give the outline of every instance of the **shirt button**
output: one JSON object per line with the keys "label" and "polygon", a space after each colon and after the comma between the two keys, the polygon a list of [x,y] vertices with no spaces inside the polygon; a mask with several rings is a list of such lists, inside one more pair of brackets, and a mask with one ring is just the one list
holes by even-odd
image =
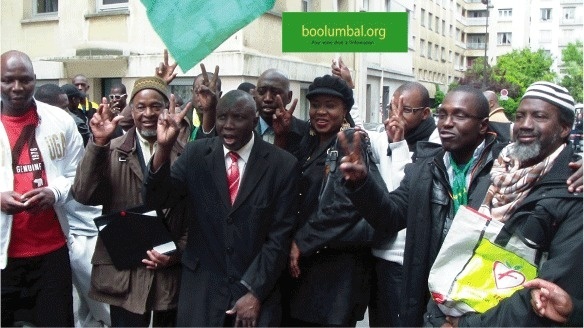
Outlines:
{"label": "shirt button", "polygon": [[228,281],[229,279],[229,283],[234,283],[235,282],[235,278],[231,276],[229,276]]}
{"label": "shirt button", "polygon": [[233,224],[233,218],[232,217],[228,217],[227,219],[227,223],[229,224]]}
{"label": "shirt button", "polygon": [[226,250],[227,254],[232,254],[233,252],[233,248],[231,247],[227,247]]}

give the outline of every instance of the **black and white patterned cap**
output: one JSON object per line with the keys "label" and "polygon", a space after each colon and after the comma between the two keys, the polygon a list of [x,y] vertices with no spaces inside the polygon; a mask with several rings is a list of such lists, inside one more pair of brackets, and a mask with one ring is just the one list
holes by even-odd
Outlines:
{"label": "black and white patterned cap", "polygon": [[549,103],[555,106],[561,110],[567,113],[569,112],[571,117],[574,116],[575,105],[574,99],[566,88],[550,82],[544,81],[538,81],[530,85],[521,99],[532,98],[539,99]]}

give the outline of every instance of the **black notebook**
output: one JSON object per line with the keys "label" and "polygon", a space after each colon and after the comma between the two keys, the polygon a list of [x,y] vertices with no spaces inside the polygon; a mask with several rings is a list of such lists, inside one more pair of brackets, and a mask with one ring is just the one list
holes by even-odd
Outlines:
{"label": "black notebook", "polygon": [[101,216],[93,220],[99,231],[99,235],[102,240],[115,267],[120,270],[131,269],[143,264],[141,260],[149,258],[145,251],[153,249],[160,253],[167,254],[176,251],[176,245],[172,239],[170,233],[160,217],[154,211],[145,213],[137,213],[131,210],[128,210]]}

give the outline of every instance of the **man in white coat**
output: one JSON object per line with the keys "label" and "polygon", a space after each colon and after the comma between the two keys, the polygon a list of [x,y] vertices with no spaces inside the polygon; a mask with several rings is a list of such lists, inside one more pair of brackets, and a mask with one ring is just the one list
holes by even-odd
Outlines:
{"label": "man in white coat", "polygon": [[12,50],[2,54],[0,59],[1,73],[0,172],[0,250],[2,318],[2,326],[29,324],[37,326],[73,326],[72,293],[71,271],[66,239],[69,230],[64,206],[67,202],[75,171],[83,151],[82,139],[72,118],[66,113],[42,102],[36,102],[33,97],[36,81],[31,59],[22,52]]}

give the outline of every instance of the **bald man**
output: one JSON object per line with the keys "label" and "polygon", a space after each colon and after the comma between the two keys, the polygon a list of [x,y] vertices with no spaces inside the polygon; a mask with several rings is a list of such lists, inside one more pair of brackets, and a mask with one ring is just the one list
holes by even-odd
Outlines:
{"label": "bald man", "polygon": [[499,105],[498,98],[495,92],[489,90],[483,92],[489,103],[489,121],[491,122],[510,123],[509,119],[506,116],[504,112],[504,108]]}
{"label": "bald man", "polygon": [[491,131],[496,133],[497,137],[496,140],[501,143],[507,144],[512,141],[512,135],[513,123],[509,121],[504,112],[504,108],[500,107],[496,93],[492,91],[484,91],[483,93],[488,101],[489,105],[489,117],[488,124]]}
{"label": "bald man", "polygon": [[286,264],[295,220],[297,170],[295,157],[263,140],[254,130],[257,123],[256,106],[253,97],[242,90],[233,90],[224,95],[217,103],[216,128],[218,136],[189,143],[180,157],[170,168],[170,148],[178,136],[178,124],[186,113],[175,113],[173,104],[159,117],[157,138],[158,148],[152,159],[145,185],[145,203],[162,208],[173,205],[180,198],[187,198],[194,214],[190,217],[187,243],[182,259],[183,268],[179,297],[177,326],[209,326],[279,326],[281,316],[280,293],[276,282]]}
{"label": "bald man", "polygon": [[77,166],[83,152],[83,141],[72,118],[67,113],[32,98],[37,81],[30,58],[22,52],[12,50],[1,54],[1,91],[0,158],[0,253],[2,308],[2,326],[13,326],[25,323],[35,326],[73,326],[72,276],[66,238],[69,229],[65,208]]}

